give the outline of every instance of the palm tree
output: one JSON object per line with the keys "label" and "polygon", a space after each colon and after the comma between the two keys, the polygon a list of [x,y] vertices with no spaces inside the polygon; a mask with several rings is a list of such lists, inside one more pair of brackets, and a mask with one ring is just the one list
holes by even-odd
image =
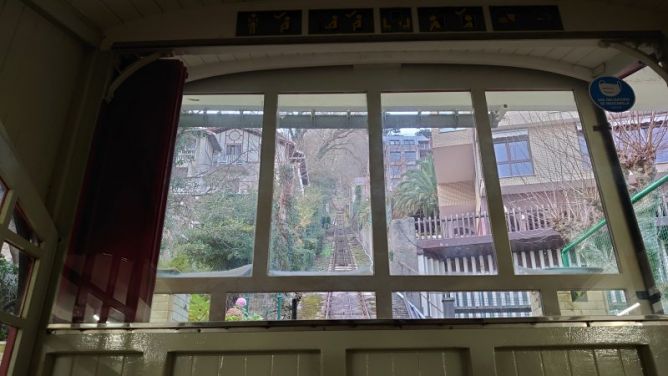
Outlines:
{"label": "palm tree", "polygon": [[402,177],[402,180],[394,191],[392,196],[393,202],[393,213],[396,218],[408,216],[429,216],[434,215],[438,207],[437,189],[437,185],[433,161],[431,157],[419,162],[417,168],[406,172]]}

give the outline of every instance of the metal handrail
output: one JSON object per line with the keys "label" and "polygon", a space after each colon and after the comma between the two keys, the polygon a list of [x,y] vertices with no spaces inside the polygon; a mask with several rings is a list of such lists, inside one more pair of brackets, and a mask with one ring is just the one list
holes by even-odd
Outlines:
{"label": "metal handrail", "polygon": [[[590,236],[607,224],[606,219],[602,219],[577,238],[566,245],[564,247],[561,251],[561,256],[564,266],[569,267],[570,265],[570,260],[567,256],[567,253]],[[667,175],[653,182],[631,197],[631,203],[634,204],[668,181],[668,175]]]}
{"label": "metal handrail", "polygon": [[426,317],[421,311],[420,309],[416,307],[413,303],[408,300],[408,298],[398,291],[396,294],[403,300],[409,313],[410,318],[415,318],[412,316],[416,316],[419,319],[425,319]]}

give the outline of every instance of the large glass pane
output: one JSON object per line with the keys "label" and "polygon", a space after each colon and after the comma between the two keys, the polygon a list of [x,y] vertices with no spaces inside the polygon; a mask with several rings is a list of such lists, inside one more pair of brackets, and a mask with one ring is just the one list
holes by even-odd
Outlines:
{"label": "large glass pane", "polygon": [[39,245],[40,241],[37,235],[33,230],[31,226],[20,208],[18,206],[15,207],[8,226],[9,230],[13,232],[35,245]]}
{"label": "large glass pane", "polygon": [[668,88],[665,81],[649,68],[644,68],[624,79],[636,92],[636,101],[634,107],[629,111],[621,113],[608,113],[608,120],[612,127],[612,134],[617,153],[647,253],[649,261],[657,286],[661,292],[664,311],[668,311],[668,186],[668,115]]}
{"label": "large glass pane", "polygon": [[487,92],[487,100],[492,119],[492,133],[495,150],[503,145],[508,149],[507,159],[497,160],[504,208],[516,273],[520,274],[541,273],[616,273],[618,269],[615,255],[603,213],[598,190],[582,135],[580,121],[572,92]]}
{"label": "large glass pane", "polygon": [[484,183],[482,176],[470,94],[465,92],[431,92],[427,93],[382,93],[384,159],[386,180],[385,189],[387,201],[389,255],[392,274],[415,275],[496,274],[496,258],[491,235]]}
{"label": "large glass pane", "polygon": [[0,252],[0,310],[19,316],[22,311],[26,293],[30,280],[34,259],[23,252],[19,249],[7,243],[1,243]]}
{"label": "large glass pane", "polygon": [[211,301],[210,295],[206,294],[155,294],[152,301],[151,308],[150,322],[155,323],[201,322],[209,321],[210,317]]}
{"label": "large glass pane", "polygon": [[270,256],[270,269],[271,273],[344,274],[371,274],[372,257],[370,224],[371,220],[369,200],[370,191],[369,178],[369,158],[366,101],[365,94],[320,94],[316,95],[279,95],[279,117],[276,139],[275,171]]}
{"label": "large glass pane", "polygon": [[562,316],[582,316],[621,315],[637,314],[638,312],[634,310],[640,306],[638,304],[630,305],[627,301],[626,296],[623,290],[575,290],[571,291],[559,291],[557,292],[560,311]]}
{"label": "large glass pane", "polygon": [[421,291],[411,291],[407,292],[393,292],[393,318],[398,319],[458,318],[494,318],[543,316],[540,293],[535,291]]}
{"label": "large glass pane", "polygon": [[204,96],[185,96],[177,136],[159,263],[160,273],[181,274],[197,272],[213,272],[217,276],[250,276],[253,253],[260,159],[263,95],[209,95]]}
{"label": "large glass pane", "polygon": [[228,294],[227,309],[225,316],[226,321],[291,320],[311,320],[372,319],[376,318],[376,311],[375,294],[371,292],[340,292],[334,291],[330,292],[268,293],[234,293]]}

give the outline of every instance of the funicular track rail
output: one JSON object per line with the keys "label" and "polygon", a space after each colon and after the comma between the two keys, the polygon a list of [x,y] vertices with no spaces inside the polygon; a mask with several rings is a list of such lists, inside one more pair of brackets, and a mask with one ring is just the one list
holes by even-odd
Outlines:
{"label": "funicular track rail", "polygon": [[[364,296],[363,292],[330,292],[327,293],[325,301],[325,319],[343,319],[352,317],[357,318],[372,318]],[[350,241],[348,234],[348,230],[345,225],[345,215],[343,211],[338,211],[336,215],[336,219],[334,231],[334,249],[330,263],[329,272],[335,272],[354,271],[358,268],[351,250]]]}

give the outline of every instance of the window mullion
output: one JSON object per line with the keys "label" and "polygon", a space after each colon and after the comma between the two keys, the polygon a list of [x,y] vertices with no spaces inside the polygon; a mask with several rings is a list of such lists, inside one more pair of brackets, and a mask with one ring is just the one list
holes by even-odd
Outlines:
{"label": "window mullion", "polygon": [[487,104],[484,90],[478,89],[472,90],[472,100],[474,108],[474,114],[477,131],[480,150],[481,165],[484,179],[489,213],[497,262],[498,274],[503,277],[511,276],[514,274],[513,267],[512,254],[505,220],[502,196],[494,150],[494,141],[492,136],[490,120],[488,115]]}
{"label": "window mullion", "polygon": [[278,94],[274,92],[267,92],[264,98],[262,126],[262,136],[258,190],[258,196],[255,237],[254,246],[252,279],[262,279],[267,277],[269,266],[269,250],[271,235],[271,224],[273,200],[274,169],[278,103]]}
{"label": "window mullion", "polygon": [[[369,91],[367,95],[368,127],[369,131],[370,185],[370,194],[372,217],[374,278],[382,280],[389,280],[389,264],[386,215],[383,146],[382,112],[380,91]],[[392,302],[391,295],[392,291],[388,290],[376,291],[377,319],[392,319]],[[381,284],[385,287],[390,284]]]}

